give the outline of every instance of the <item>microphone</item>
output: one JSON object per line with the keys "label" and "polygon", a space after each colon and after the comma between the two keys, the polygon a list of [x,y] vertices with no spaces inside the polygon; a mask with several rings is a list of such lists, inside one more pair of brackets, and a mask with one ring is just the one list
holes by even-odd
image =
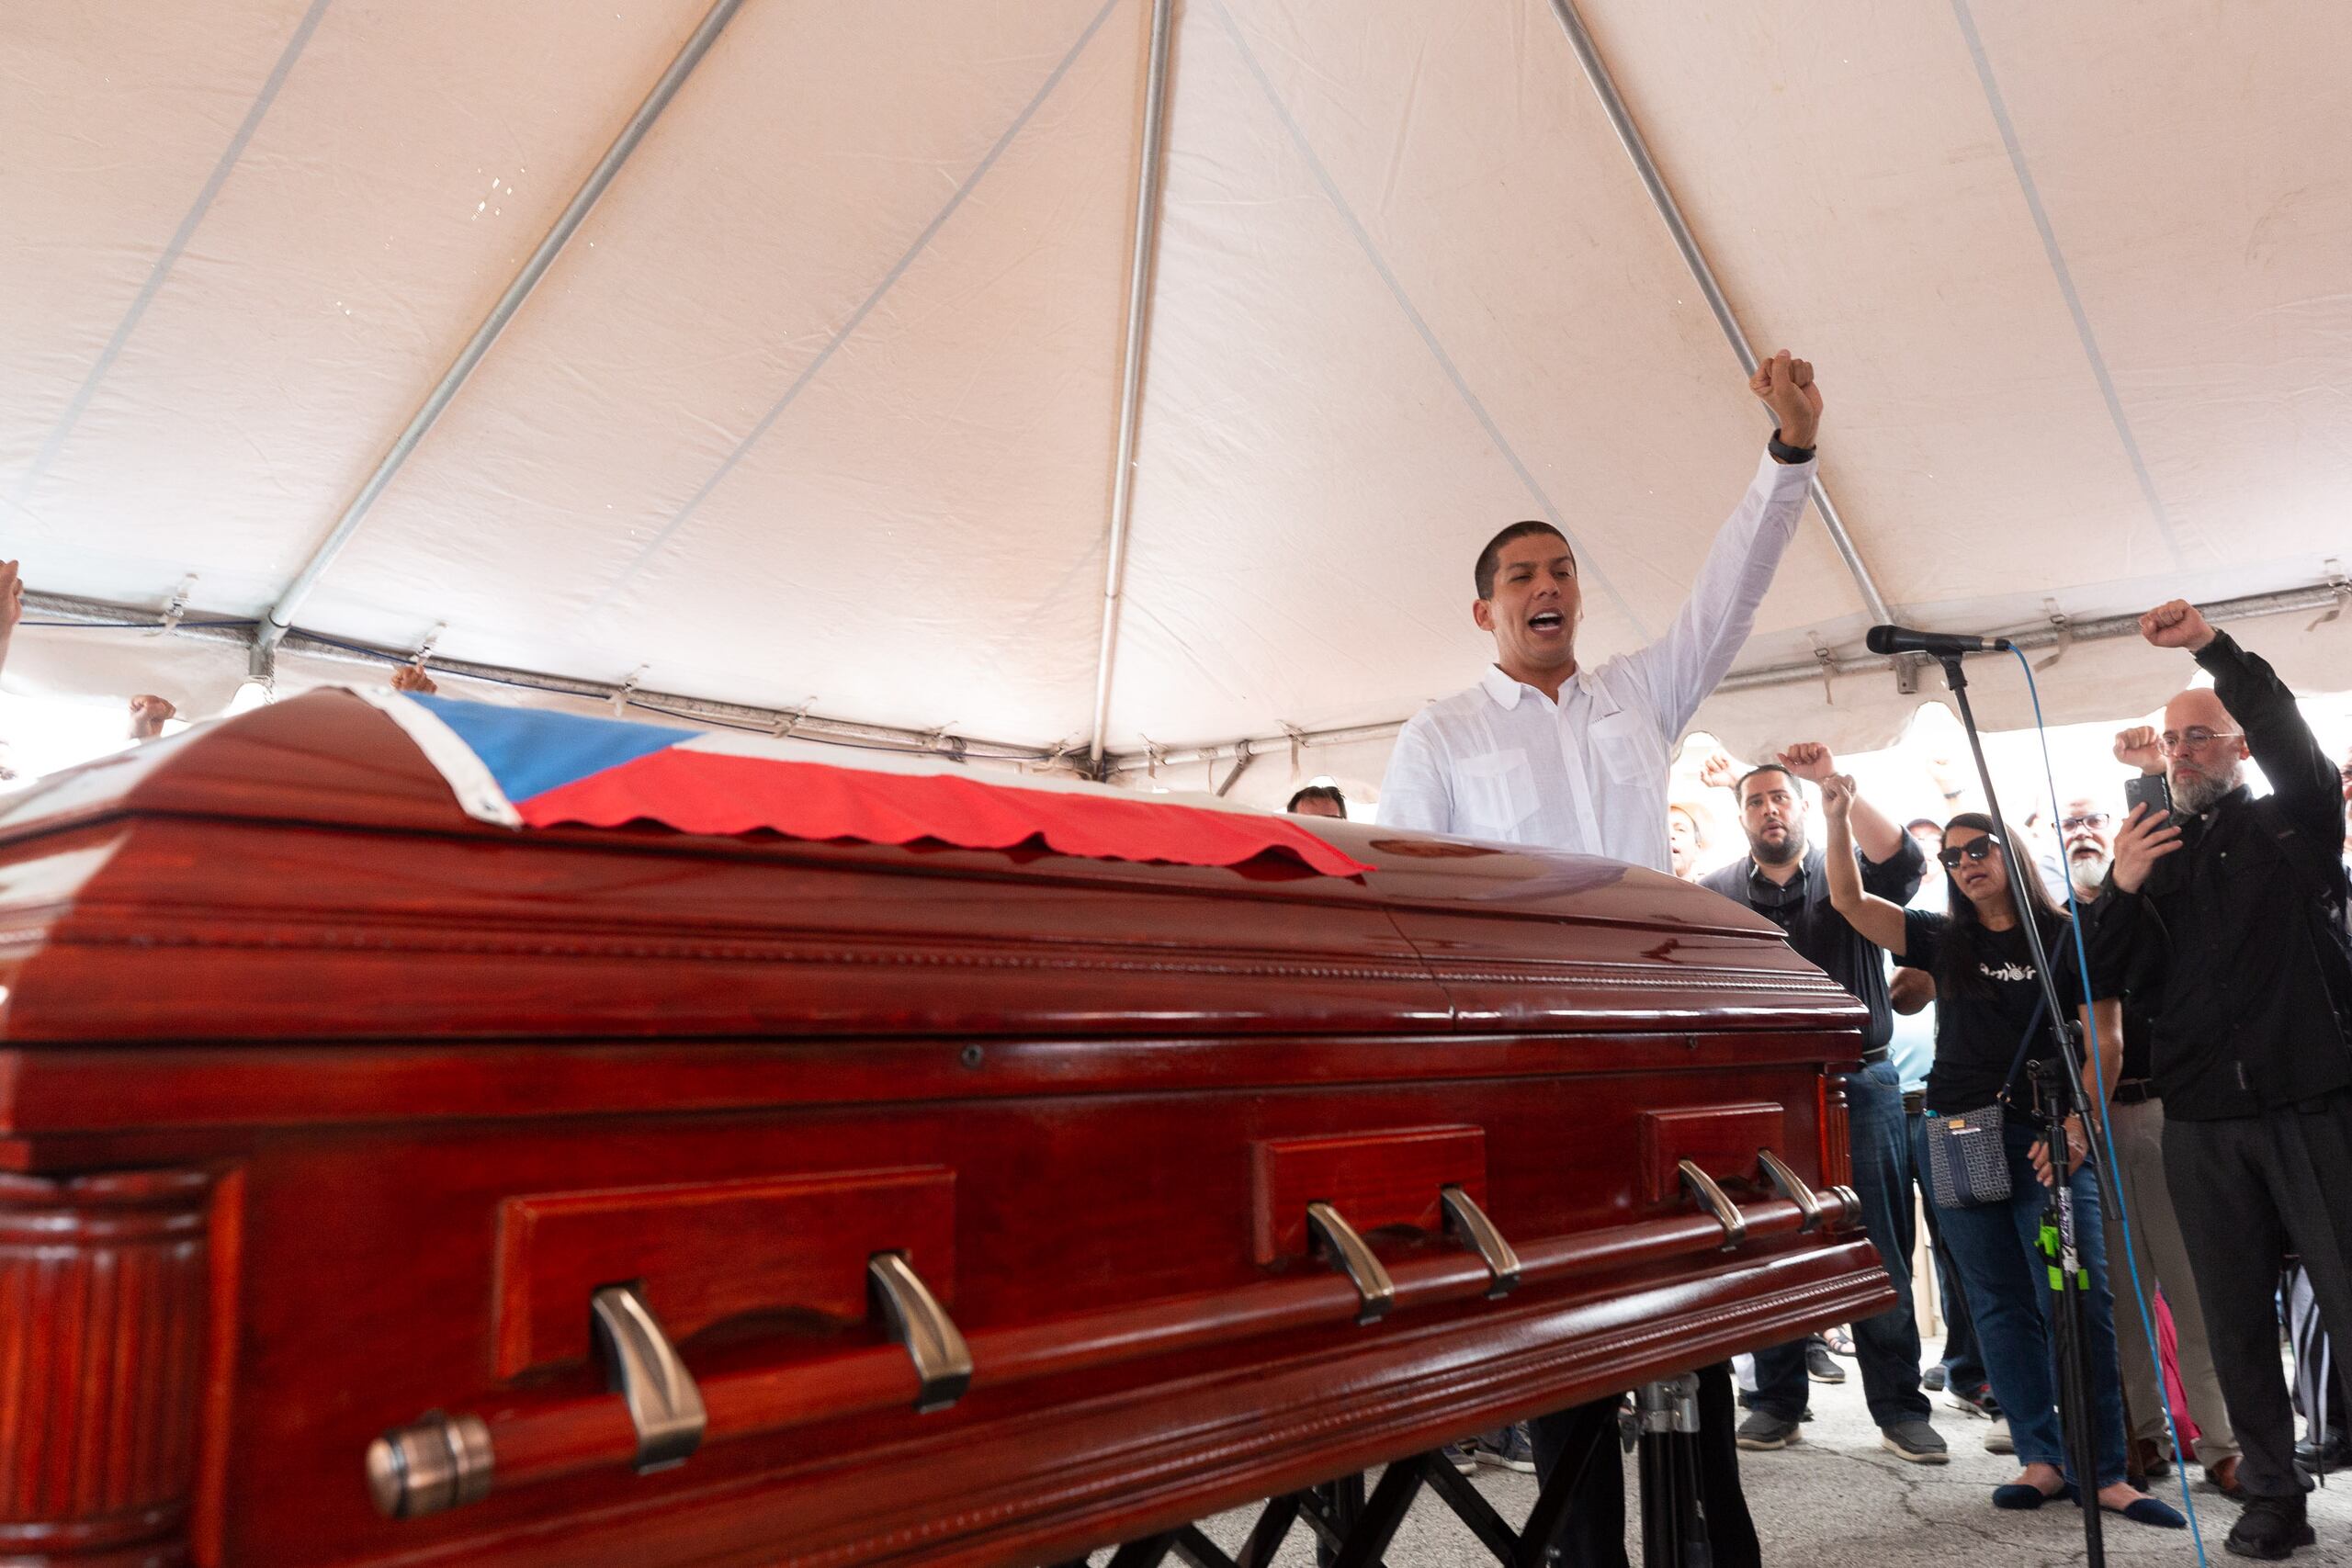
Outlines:
{"label": "microphone", "polygon": [[1921,654],[1939,659],[1951,658],[1972,653],[2008,651],[2014,647],[2007,637],[1982,637],[1915,629],[1891,625],[1882,625],[1870,627],[1865,639],[1869,650],[1879,655]]}

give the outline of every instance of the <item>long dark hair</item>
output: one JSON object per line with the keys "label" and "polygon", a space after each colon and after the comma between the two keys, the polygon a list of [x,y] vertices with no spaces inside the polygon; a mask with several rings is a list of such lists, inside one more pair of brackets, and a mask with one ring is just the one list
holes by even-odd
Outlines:
{"label": "long dark hair", "polygon": [[[1951,925],[1941,949],[1940,971],[1936,976],[1939,994],[1989,998],[1994,992],[1983,975],[1983,966],[1990,961],[1987,931],[1973,903],[1948,873],[1948,909]],[[2001,853],[2018,866],[2030,908],[2018,912],[2020,919],[2031,918],[2041,929],[2046,952],[2056,953],[2070,917],[2054,903],[2031,859],[2015,860],[2019,847],[2007,830],[1984,813],[1966,812],[1952,817],[1944,828],[1946,843],[1952,829],[1964,828],[1994,837]]]}

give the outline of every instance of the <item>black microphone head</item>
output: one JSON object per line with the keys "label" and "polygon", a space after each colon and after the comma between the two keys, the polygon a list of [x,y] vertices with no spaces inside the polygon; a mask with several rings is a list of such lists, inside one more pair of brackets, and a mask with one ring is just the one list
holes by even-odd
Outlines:
{"label": "black microphone head", "polygon": [[1871,627],[1866,636],[1866,645],[1871,652],[1882,655],[1892,655],[1902,651],[1897,640],[1900,628],[1891,625],[1879,625]]}

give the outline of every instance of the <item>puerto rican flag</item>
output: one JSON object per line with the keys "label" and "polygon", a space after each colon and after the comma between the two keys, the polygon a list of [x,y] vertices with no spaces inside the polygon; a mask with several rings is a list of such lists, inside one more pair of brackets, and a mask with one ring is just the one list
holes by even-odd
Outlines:
{"label": "puerto rican flag", "polygon": [[478,819],[519,829],[651,822],[687,833],[729,836],[768,831],[800,839],[898,844],[931,840],[970,849],[1008,849],[1035,841],[1063,854],[1124,861],[1231,867],[1270,853],[1288,857],[1324,875],[1351,876],[1374,870],[1291,819],[1201,796],[1144,796],[1097,784],[978,773],[942,757],[848,750],[817,760],[812,743],[732,732],[703,731],[404,694],[370,686],[355,691],[398,723],[447,780],[462,809]]}

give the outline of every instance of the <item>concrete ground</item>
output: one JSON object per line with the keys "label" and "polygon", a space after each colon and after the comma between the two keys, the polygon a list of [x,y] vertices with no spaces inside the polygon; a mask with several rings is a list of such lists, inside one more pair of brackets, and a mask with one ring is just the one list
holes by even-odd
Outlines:
{"label": "concrete ground", "polygon": [[[1902,1568],[1907,1564],[1981,1563],[1992,1568],[2039,1568],[2084,1561],[2082,1519],[2075,1508],[2055,1505],[2030,1514],[1997,1513],[1989,1504],[1991,1487],[2016,1476],[2016,1461],[1982,1447],[1989,1423],[1935,1396],[1935,1423],[1951,1450],[1950,1464],[1911,1465],[1884,1451],[1863,1404],[1859,1377],[1848,1360],[1849,1381],[1841,1385],[1815,1384],[1804,1443],[1784,1451],[1742,1454],[1743,1482],[1767,1563],[1800,1568]],[[1489,1568],[1494,1560],[1442,1504],[1425,1494],[1417,1500],[1385,1560],[1389,1568]],[[2310,1500],[2319,1546],[2295,1554],[2294,1563],[2352,1564],[2352,1474],[2340,1474]],[[2154,1529],[2108,1516],[2105,1540],[2109,1561],[2118,1564],[2194,1564],[2197,1555],[2188,1532]],[[2202,1470],[2192,1462],[2186,1469],[2207,1556],[2212,1562],[2238,1562],[2222,1548],[2237,1509],[2202,1483]],[[1483,1466],[1475,1479],[1484,1495],[1514,1525],[1525,1518],[1537,1495],[1533,1477]],[[1228,1551],[1238,1550],[1257,1513],[1249,1509],[1204,1522],[1204,1529]],[[1284,1545],[1276,1568],[1313,1568],[1311,1537],[1302,1524]],[[2177,1510],[2182,1507],[2177,1469],[2154,1488]],[[1638,1505],[1629,1496],[1627,1517],[1638,1529]],[[1641,1565],[1637,1539],[1628,1544],[1634,1564]]]}

